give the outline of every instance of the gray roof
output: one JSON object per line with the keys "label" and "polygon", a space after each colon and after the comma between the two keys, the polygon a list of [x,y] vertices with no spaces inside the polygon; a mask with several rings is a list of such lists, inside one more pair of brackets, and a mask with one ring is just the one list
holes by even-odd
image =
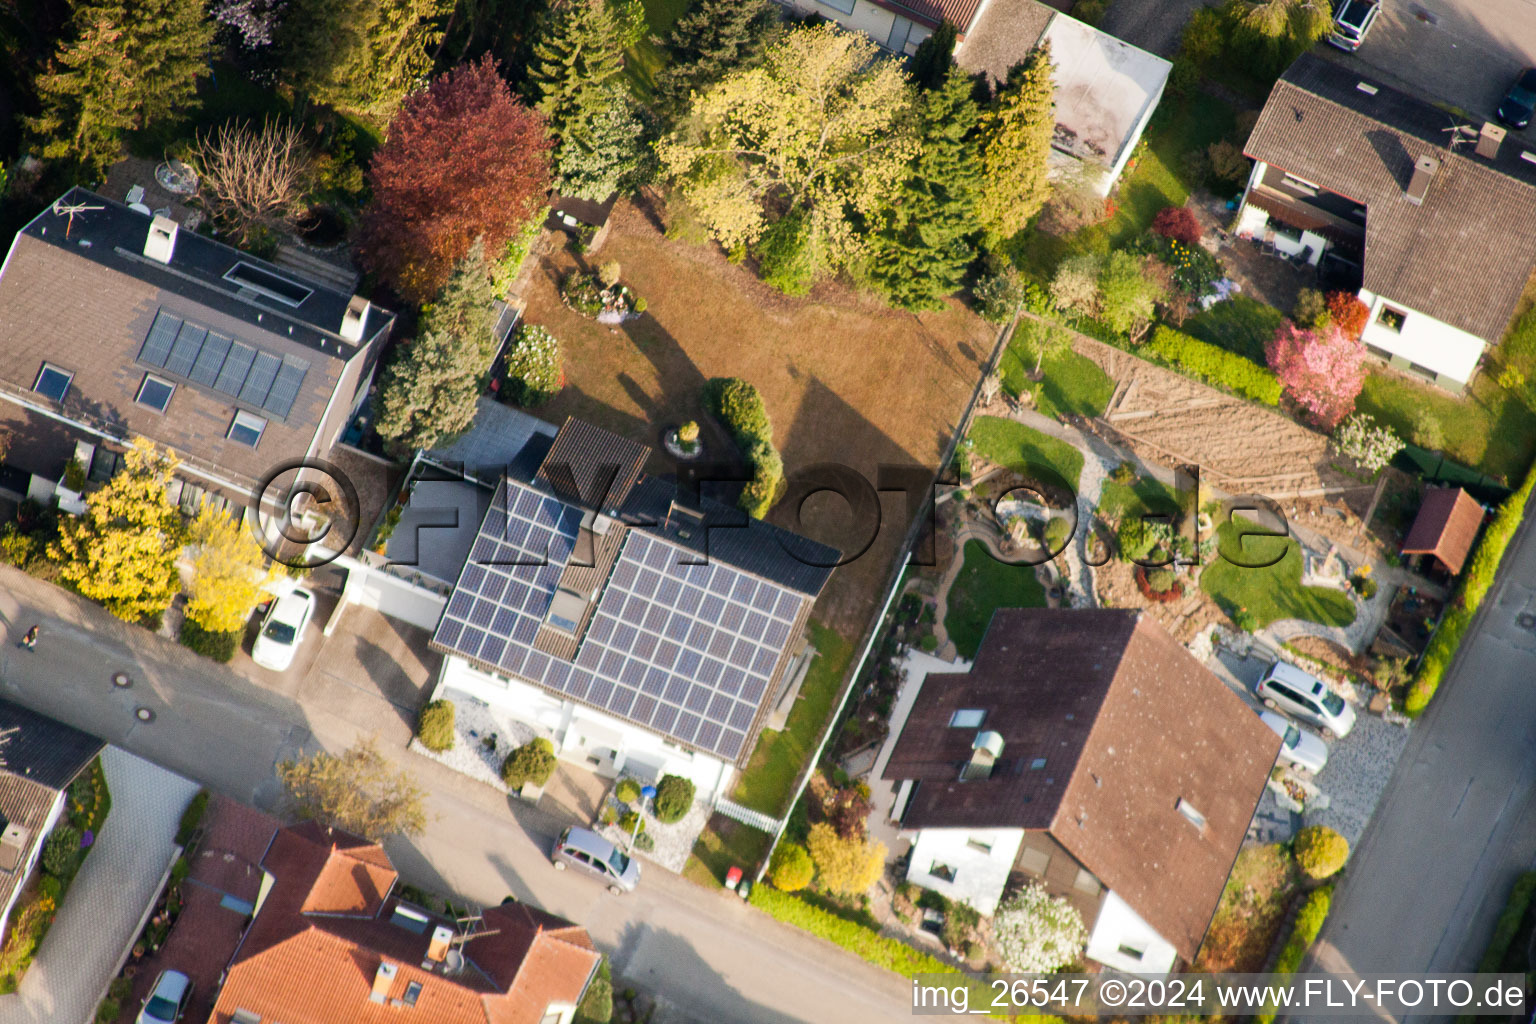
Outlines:
{"label": "gray roof", "polygon": [[390,562],[405,569],[413,569],[451,585],[458,578],[492,498],[491,490],[466,480],[421,479],[414,483],[410,499],[388,541],[385,553]]}
{"label": "gray roof", "polygon": [[0,700],[0,734],[6,734],[0,745],[1,772],[23,777],[54,790],[64,789],[104,748],[103,741],[94,736],[6,700]]}
{"label": "gray roof", "polygon": [[[1499,341],[1536,262],[1536,166],[1522,160],[1519,141],[1507,139],[1494,160],[1475,155],[1471,142],[1448,154],[1449,128],[1459,120],[1426,102],[1317,57],[1304,54],[1277,82],[1246,146],[1247,155],[1367,206],[1363,287],[1490,342]],[[1421,206],[1404,196],[1416,161],[1425,155],[1441,161]]]}
{"label": "gray roof", "polygon": [[426,453],[425,457],[434,464],[463,474],[493,487],[502,475],[510,472],[520,479],[530,479],[542,461],[557,433],[556,426],[492,398],[482,396],[478,402],[473,426],[463,435]]}

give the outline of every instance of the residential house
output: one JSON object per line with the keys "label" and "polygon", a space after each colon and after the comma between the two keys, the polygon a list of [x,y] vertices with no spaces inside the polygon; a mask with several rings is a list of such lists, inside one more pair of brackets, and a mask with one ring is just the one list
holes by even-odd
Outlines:
{"label": "residential house", "polygon": [[183,228],[168,216],[150,214],[77,187],[65,194],[17,233],[0,271],[0,426],[13,435],[0,487],[45,502],[58,495],[65,510],[78,511],[79,494],[59,488],[67,462],[78,459],[89,480],[104,481],[115,472],[125,446],[140,436],[170,449],[182,460],[172,497],[189,513],[204,495],[237,508],[252,506],[266,478],[285,461],[326,456],[367,395],[381,350],[395,317],[371,303]]}
{"label": "residential house", "polygon": [[398,876],[380,845],[309,822],[277,831],[261,863],[265,876],[252,920],[227,969],[208,1024],[380,1024],[408,1019],[447,1024],[568,1024],[601,960],[584,928],[516,901],[485,909],[467,922],[439,916],[406,901],[397,890]]}
{"label": "residential house", "polygon": [[559,756],[607,775],[686,775],[705,799],[723,792],[749,756],[768,713],[810,663],[804,634],[810,610],[831,572],[837,552],[644,472],[652,449],[579,420],[568,419],[553,437],[538,429],[512,429],[518,451],[472,445],[457,457],[475,463],[465,470],[495,481],[495,489],[430,644],[445,655],[435,697],[480,702],[552,742]]}
{"label": "residential house", "polygon": [[1238,216],[1237,232],[1316,263],[1326,250],[1363,264],[1363,284],[1358,293],[1371,312],[1362,338],[1374,355],[1451,391],[1461,391],[1474,374],[1485,351],[1499,342],[1536,264],[1536,155],[1517,143],[1504,144],[1504,130],[1493,124],[1467,125],[1426,99],[1408,95],[1347,66],[1305,54],[1277,81],[1244,150],[1255,162]]}
{"label": "residential house", "polygon": [[1001,609],[995,613],[970,671],[927,674],[899,730],[882,777],[899,783],[893,815],[913,842],[907,878],[991,915],[1012,879],[1033,878],[1078,906],[1091,932],[1086,955],[1108,967],[1134,973],[1164,973],[1194,960],[1278,754],[1279,739],[1241,698],[1207,670],[1150,616],[1135,610]]}
{"label": "residential house", "polygon": [[7,701],[0,700],[0,941],[4,938],[10,915],[39,858],[46,837],[66,814],[67,792],[71,783],[100,753],[105,744],[98,738]]}
{"label": "residential house", "polygon": [[1001,0],[778,0],[802,15],[819,15],[852,30],[865,33],[890,52],[900,55],[911,55],[944,19],[957,26],[959,36],[963,37],[982,9]]}

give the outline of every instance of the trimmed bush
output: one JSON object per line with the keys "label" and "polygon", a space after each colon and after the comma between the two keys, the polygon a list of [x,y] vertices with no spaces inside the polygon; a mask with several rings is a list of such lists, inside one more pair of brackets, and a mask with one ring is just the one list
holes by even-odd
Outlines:
{"label": "trimmed bush", "polygon": [[1299,867],[1309,876],[1319,880],[1329,878],[1343,868],[1349,854],[1349,843],[1340,833],[1326,826],[1312,825],[1300,829],[1294,838],[1292,853]]}
{"label": "trimmed bush", "polygon": [[417,725],[417,737],[426,748],[435,752],[443,752],[453,748],[455,741],[455,706],[451,701],[439,699],[429,702],[420,713]]}
{"label": "trimmed bush", "polygon": [[1198,245],[1202,232],[1197,218],[1192,210],[1184,206],[1162,208],[1155,216],[1151,226],[1151,230],[1165,237],[1179,241],[1191,246]]}
{"label": "trimmed bush", "polygon": [[[1308,894],[1295,919],[1291,933],[1281,951],[1273,968],[1277,983],[1294,974],[1322,928],[1331,906],[1332,885],[1325,885]],[[1268,1007],[1253,1017],[1254,1024],[1273,1024],[1276,1014],[1275,1008]]]}
{"label": "trimmed bush", "polygon": [[176,836],[176,843],[184,847],[190,843],[198,828],[205,813],[210,797],[209,791],[203,788],[190,800],[180,819]]}
{"label": "trimmed bush", "polygon": [[81,831],[64,823],[54,828],[45,841],[41,861],[44,870],[53,875],[61,878],[69,876],[73,869],[80,850]]}
{"label": "trimmed bush", "polygon": [[640,798],[642,788],[639,782],[631,777],[626,777],[619,780],[615,788],[615,798],[625,804],[631,804]]}
{"label": "trimmed bush", "polygon": [[573,1024],[609,1024],[613,1015],[614,1006],[611,970],[607,957],[603,957],[601,961],[596,975],[590,983],[576,1012]]}
{"label": "trimmed bush", "polygon": [[740,500],[741,508],[754,518],[762,519],[772,507],[784,484],[784,469],[781,456],[768,440],[759,438],[749,444],[746,455],[753,468],[753,479],[744,487]]}
{"label": "trimmed bush", "polygon": [[1417,674],[1405,700],[1404,711],[1410,715],[1419,715],[1432,699],[1473,617],[1492,585],[1502,559],[1521,521],[1536,478],[1535,468],[1527,476],[1520,489],[1508,498],[1484,533],[1465,570],[1460,589],[1440,623],[1421,658]]}
{"label": "trimmed bush", "polygon": [[181,626],[177,637],[181,644],[197,653],[221,663],[229,663],[239,649],[243,636],[243,630],[226,631],[209,631],[191,618],[185,618]]}
{"label": "trimmed bush", "polygon": [[918,974],[958,973],[954,967],[896,939],[884,937],[878,931],[836,915],[769,886],[754,886],[749,896],[749,903],[778,920],[838,945],[872,964],[910,978]]}
{"label": "trimmed bush", "polygon": [[696,792],[695,784],[690,780],[679,776],[666,775],[657,786],[657,795],[654,800],[654,813],[658,821],[665,824],[675,823],[683,818],[692,807]]}
{"label": "trimmed bush", "polygon": [[793,892],[803,889],[810,884],[814,874],[814,864],[808,851],[801,845],[782,841],[775,850],[770,864],[769,877],[772,884],[777,888],[785,892]]}
{"label": "trimmed bush", "polygon": [[518,789],[527,784],[541,787],[546,784],[555,771],[557,764],[551,741],[543,737],[537,737],[511,752],[503,762],[501,773],[503,781],[510,789]]}
{"label": "trimmed bush", "polygon": [[635,835],[644,832],[646,826],[643,818],[634,810],[629,810],[619,817],[616,826],[627,835]]}
{"label": "trimmed bush", "polygon": [[1063,550],[1069,542],[1073,529],[1073,524],[1065,517],[1056,517],[1051,519],[1046,523],[1043,533],[1044,541],[1048,552],[1058,552]]}
{"label": "trimmed bush", "polygon": [[1190,375],[1249,399],[1273,406],[1278,405],[1282,392],[1281,382],[1273,372],[1241,356],[1166,327],[1158,327],[1154,333],[1148,347],[1158,356]]}
{"label": "trimmed bush", "polygon": [[771,439],[772,433],[771,423],[760,395],[753,385],[738,378],[714,378],[705,384],[705,401],[711,412],[724,422],[738,440]]}

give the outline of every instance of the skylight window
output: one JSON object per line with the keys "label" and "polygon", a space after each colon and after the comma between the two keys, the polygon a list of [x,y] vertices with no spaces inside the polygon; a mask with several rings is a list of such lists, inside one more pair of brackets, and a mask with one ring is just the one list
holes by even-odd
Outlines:
{"label": "skylight window", "polygon": [[1203,831],[1207,825],[1207,818],[1187,800],[1180,798],[1177,804],[1177,810],[1194,826]]}
{"label": "skylight window", "polygon": [[237,411],[232,421],[227,434],[229,439],[254,448],[259,444],[267,423],[265,419],[243,411]]}
{"label": "skylight window", "polygon": [[961,709],[953,712],[949,725],[953,728],[979,728],[985,720],[986,713],[984,709]]}
{"label": "skylight window", "polygon": [[313,294],[312,290],[298,283],[242,261],[225,273],[225,280],[292,307],[298,307]]}
{"label": "skylight window", "polygon": [[176,385],[146,373],[135,399],[136,403],[163,413],[166,409]]}
{"label": "skylight window", "polygon": [[430,921],[426,915],[404,904],[397,904],[391,915],[391,923],[414,934],[424,934]]}
{"label": "skylight window", "polygon": [[44,362],[34,384],[34,391],[56,402],[62,402],[72,381],[73,373]]}

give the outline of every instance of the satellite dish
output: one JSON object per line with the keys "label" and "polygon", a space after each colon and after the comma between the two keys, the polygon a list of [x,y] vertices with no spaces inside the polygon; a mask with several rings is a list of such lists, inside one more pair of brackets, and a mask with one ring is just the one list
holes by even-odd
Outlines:
{"label": "satellite dish", "polygon": [[444,962],[444,971],[451,973],[456,973],[462,970],[464,965],[464,955],[460,949],[456,948],[451,948],[446,954]]}

